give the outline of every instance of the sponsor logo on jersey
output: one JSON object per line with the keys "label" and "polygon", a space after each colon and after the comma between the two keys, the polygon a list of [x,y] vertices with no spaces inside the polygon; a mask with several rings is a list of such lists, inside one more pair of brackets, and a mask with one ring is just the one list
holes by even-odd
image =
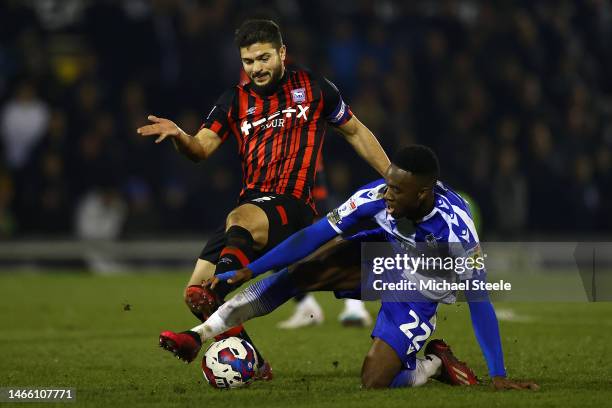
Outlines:
{"label": "sponsor logo on jersey", "polygon": [[305,102],[306,98],[306,93],[305,88],[297,88],[299,89],[295,89],[291,90],[292,100],[295,103],[299,104]]}
{"label": "sponsor logo on jersey", "polygon": [[[264,117],[252,122],[245,119],[241,123],[240,128],[243,134],[247,136],[250,134],[252,129],[258,129],[256,128],[264,129],[280,127],[284,127],[286,121],[281,116],[282,114],[286,118],[291,118],[295,113],[298,119],[308,120],[308,115],[309,105],[299,105],[278,111],[277,111],[266,117]],[[247,113],[248,115],[251,108],[250,108]]]}
{"label": "sponsor logo on jersey", "polygon": [[349,215],[357,209],[357,206],[354,199],[352,198],[345,203],[341,206],[339,207],[338,212],[341,218],[341,219]]}

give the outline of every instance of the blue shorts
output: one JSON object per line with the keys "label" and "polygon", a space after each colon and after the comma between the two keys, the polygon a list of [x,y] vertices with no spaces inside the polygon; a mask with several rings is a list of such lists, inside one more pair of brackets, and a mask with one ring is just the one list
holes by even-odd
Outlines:
{"label": "blue shorts", "polygon": [[[436,312],[438,303],[434,302],[382,302],[371,336],[379,338],[393,348],[406,368],[413,370],[416,366],[416,355],[431,335],[435,329]],[[346,238],[347,240],[355,242],[381,242],[386,241],[386,232],[381,228],[363,231]],[[335,291],[336,298],[348,298],[361,299],[361,287],[351,290]]]}
{"label": "blue shorts", "polygon": [[409,369],[414,369],[416,366],[416,354],[424,345],[435,329],[436,323],[437,302],[383,302],[379,311],[377,318],[376,323],[371,335],[373,337],[378,337],[394,349],[404,366]]}

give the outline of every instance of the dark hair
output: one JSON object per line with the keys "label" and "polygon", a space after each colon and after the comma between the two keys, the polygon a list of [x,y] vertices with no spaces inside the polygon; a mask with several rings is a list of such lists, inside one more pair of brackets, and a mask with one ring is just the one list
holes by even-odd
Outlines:
{"label": "dark hair", "polygon": [[398,167],[406,171],[408,171],[416,175],[429,177],[435,181],[438,179],[440,171],[438,159],[433,150],[426,146],[422,145],[411,145],[401,149],[395,153],[392,162]]}
{"label": "dark hair", "polygon": [[279,26],[273,20],[257,19],[250,19],[252,20],[247,20],[236,30],[234,40],[236,45],[240,48],[249,46],[255,43],[272,43],[278,50],[283,44],[282,38]]}

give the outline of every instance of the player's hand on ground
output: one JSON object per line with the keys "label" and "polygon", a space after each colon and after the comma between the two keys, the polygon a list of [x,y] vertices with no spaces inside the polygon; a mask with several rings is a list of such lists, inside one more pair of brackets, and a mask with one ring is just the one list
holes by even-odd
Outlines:
{"label": "player's hand on ground", "polygon": [[162,118],[157,117],[153,115],[150,115],[146,118],[153,123],[152,124],[143,126],[137,129],[137,133],[143,136],[158,136],[154,143],[159,143],[168,137],[176,137],[182,132],[180,128],[172,121],[168,119]]}
{"label": "player's hand on ground", "polygon": [[539,390],[539,385],[534,382],[530,381],[523,381],[511,380],[505,377],[493,377],[492,380],[493,389],[498,390],[517,389],[519,390],[524,389],[535,390]]}
{"label": "player's hand on ground", "polygon": [[235,271],[230,271],[219,274],[210,279],[204,283],[204,286],[209,286],[213,290],[220,281],[225,281],[230,284],[240,284],[246,282],[252,278],[252,272],[249,268],[245,268]]}

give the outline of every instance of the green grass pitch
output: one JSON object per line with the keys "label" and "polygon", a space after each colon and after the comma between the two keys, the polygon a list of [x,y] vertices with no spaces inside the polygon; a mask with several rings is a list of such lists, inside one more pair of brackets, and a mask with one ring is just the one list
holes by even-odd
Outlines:
{"label": "green grass pitch", "polygon": [[[277,330],[274,324],[290,315],[292,305],[287,305],[268,316],[249,322],[247,328],[261,351],[272,363],[276,378],[271,382],[258,382],[245,389],[226,391],[216,390],[207,385],[201,374],[198,361],[186,366],[157,346],[157,335],[163,329],[182,329],[192,327],[195,321],[182,302],[182,290],[189,271],[142,275],[98,276],[56,273],[38,274],[0,273],[0,387],[74,387],[77,391],[75,406],[123,407],[128,406],[253,407],[342,407],[349,406],[390,407],[527,406],[531,407],[612,406],[612,359],[608,348],[612,342],[612,303],[508,303],[495,306],[515,316],[514,321],[500,321],[507,368],[511,377],[535,379],[543,388],[537,392],[493,392],[488,385],[466,388],[449,386],[432,381],[422,388],[373,391],[359,390],[359,376],[362,360],[370,345],[369,329],[341,328],[336,319],[343,304],[328,294],[316,294],[326,313],[326,322],[321,326],[292,331]],[[466,304],[440,306],[437,329],[433,337],[445,337],[459,357],[469,362],[480,377],[486,379],[486,366],[472,332]],[[378,305],[373,303],[367,306],[375,315]]]}

